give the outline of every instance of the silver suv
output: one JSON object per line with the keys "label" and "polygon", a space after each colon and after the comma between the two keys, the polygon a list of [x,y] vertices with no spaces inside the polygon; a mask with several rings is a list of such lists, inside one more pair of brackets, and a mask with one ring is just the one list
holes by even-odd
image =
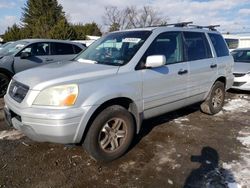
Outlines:
{"label": "silver suv", "polygon": [[94,158],[101,161],[111,161],[123,155],[129,147],[136,133],[139,133],[143,120],[196,103],[201,101],[201,110],[208,114],[218,113],[222,108],[224,101],[225,91],[231,87],[233,82],[233,59],[222,36],[216,31],[188,26],[187,27],[163,26],[129,30],[110,33],[97,41],[75,58],[73,62],[59,62],[28,70],[15,75],[10,84],[5,98],[5,114],[7,122],[12,125],[33,140],[61,143],[82,143],[87,152]]}

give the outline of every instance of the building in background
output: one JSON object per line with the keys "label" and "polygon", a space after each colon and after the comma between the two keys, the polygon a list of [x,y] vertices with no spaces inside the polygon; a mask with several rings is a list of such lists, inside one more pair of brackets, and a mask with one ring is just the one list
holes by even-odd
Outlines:
{"label": "building in background", "polygon": [[225,39],[228,45],[230,51],[231,51],[238,48],[243,48],[250,47],[250,33],[245,33],[243,34],[224,34],[223,36]]}

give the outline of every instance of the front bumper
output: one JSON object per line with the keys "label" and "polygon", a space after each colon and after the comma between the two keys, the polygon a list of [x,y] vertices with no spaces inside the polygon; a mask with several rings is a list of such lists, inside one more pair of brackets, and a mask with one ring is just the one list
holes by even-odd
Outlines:
{"label": "front bumper", "polygon": [[8,95],[5,95],[5,105],[4,110],[5,118],[8,124],[21,131],[27,136],[33,140],[41,142],[48,142],[68,144],[73,143],[80,143],[79,134],[79,129],[84,122],[84,117],[88,110],[89,107],[81,108],[54,109],[29,107],[27,108],[20,108],[16,102],[11,99]]}
{"label": "front bumper", "polygon": [[235,89],[241,90],[250,91],[250,76],[249,74],[245,74],[245,75],[240,77],[236,77],[234,78],[234,82],[232,88]]}

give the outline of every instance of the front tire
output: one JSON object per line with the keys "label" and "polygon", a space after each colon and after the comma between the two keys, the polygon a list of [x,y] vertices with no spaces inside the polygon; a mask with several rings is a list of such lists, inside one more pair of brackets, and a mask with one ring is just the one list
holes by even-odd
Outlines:
{"label": "front tire", "polygon": [[127,110],[121,106],[114,105],[109,107],[108,107],[101,112],[94,120],[92,124],[89,129],[83,144],[83,146],[88,153],[96,160],[100,161],[107,162],[111,161],[123,155],[128,149],[131,143],[134,136],[135,131],[135,127],[133,118],[131,114]]}
{"label": "front tire", "polygon": [[6,94],[9,82],[10,82],[10,78],[4,74],[2,73],[0,73],[0,98],[1,98]]}
{"label": "front tire", "polygon": [[225,87],[224,83],[220,82],[221,81],[216,81],[214,85],[213,85],[209,95],[208,96],[206,100],[202,103],[200,107],[201,107],[201,111],[207,114],[208,114],[212,115],[217,113],[222,110],[223,104],[224,106],[225,92]]}

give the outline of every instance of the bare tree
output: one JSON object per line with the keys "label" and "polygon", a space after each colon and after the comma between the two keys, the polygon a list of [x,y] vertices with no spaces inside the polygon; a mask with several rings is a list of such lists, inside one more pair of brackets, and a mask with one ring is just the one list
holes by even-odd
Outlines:
{"label": "bare tree", "polygon": [[133,6],[127,7],[123,9],[117,9],[119,8],[114,6],[110,6],[105,8],[105,15],[103,16],[104,24],[109,27],[109,31],[119,30],[126,29],[141,27],[145,27],[155,25],[159,25],[167,23],[167,19],[163,18],[153,7],[149,6],[145,6],[141,9],[137,9],[137,7]]}

